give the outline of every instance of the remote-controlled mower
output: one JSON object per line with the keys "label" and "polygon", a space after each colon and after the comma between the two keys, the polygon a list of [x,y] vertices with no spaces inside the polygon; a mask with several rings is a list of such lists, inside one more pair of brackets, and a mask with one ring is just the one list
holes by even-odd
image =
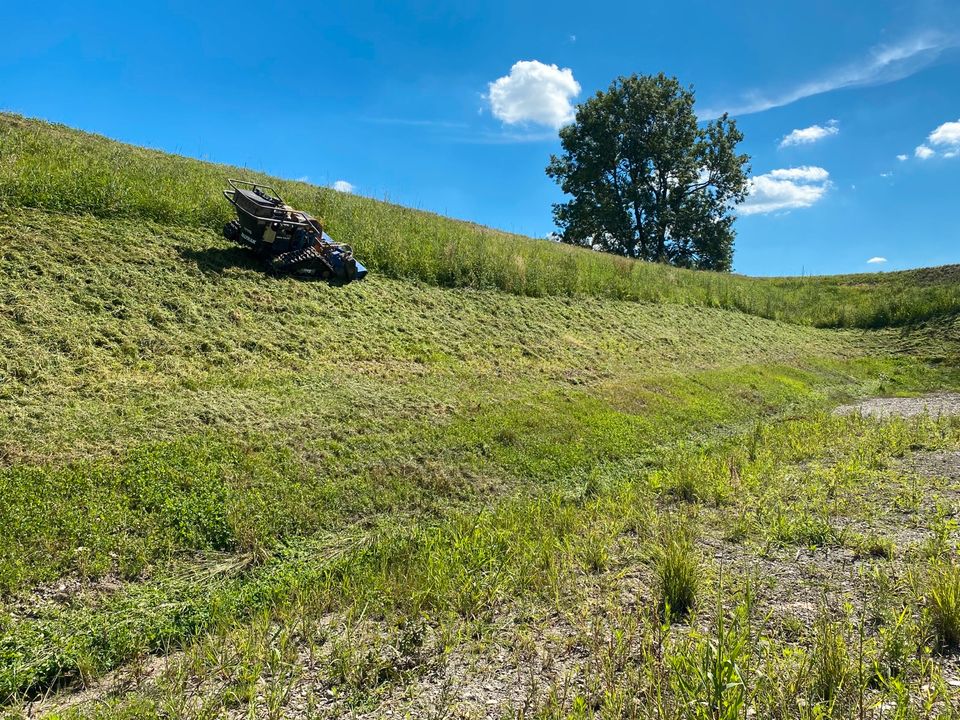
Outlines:
{"label": "remote-controlled mower", "polygon": [[363,279],[368,270],[354,258],[351,246],[333,241],[315,218],[286,204],[274,188],[259,183],[229,179],[230,190],[223,191],[224,198],[236,209],[237,218],[226,224],[223,231],[226,238],[253,249],[275,273],[318,278],[343,283]]}

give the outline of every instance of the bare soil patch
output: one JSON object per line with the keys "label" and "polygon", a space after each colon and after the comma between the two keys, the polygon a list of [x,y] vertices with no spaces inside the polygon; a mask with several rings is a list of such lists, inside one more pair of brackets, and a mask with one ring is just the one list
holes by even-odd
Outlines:
{"label": "bare soil patch", "polygon": [[875,398],[852,404],[840,406],[833,411],[838,415],[857,414],[879,418],[900,417],[912,417],[925,414],[935,417],[951,415],[960,415],[960,393],[939,393],[916,397],[905,397]]}
{"label": "bare soil patch", "polygon": [[960,482],[960,451],[942,450],[944,451],[927,451],[914,453],[901,464],[904,469],[925,477],[944,478],[954,483]]}

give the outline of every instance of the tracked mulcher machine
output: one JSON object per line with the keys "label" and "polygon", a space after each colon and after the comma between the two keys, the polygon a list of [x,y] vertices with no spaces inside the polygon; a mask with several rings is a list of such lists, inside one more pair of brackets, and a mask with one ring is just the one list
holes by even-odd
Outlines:
{"label": "tracked mulcher machine", "polygon": [[355,259],[350,246],[333,241],[315,218],[286,204],[274,188],[258,183],[229,179],[230,190],[223,191],[224,198],[236,208],[237,218],[224,227],[224,237],[255,250],[275,273],[317,278],[343,283],[363,279],[368,270]]}

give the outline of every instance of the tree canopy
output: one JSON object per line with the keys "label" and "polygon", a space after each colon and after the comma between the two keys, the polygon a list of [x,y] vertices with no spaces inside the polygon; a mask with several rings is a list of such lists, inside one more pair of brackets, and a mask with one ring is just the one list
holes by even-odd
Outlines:
{"label": "tree canopy", "polygon": [[563,154],[552,156],[546,171],[572,199],[553,207],[562,242],[588,246],[625,256],[693,268],[728,271],[732,268],[734,207],[746,197],[749,156],[735,152],[743,136],[728,115],[700,125],[694,112],[694,90],[682,87],[677,79],[661,74],[654,76],[630,76],[616,79],[606,92],[600,91],[578,107],[574,123],[559,130]]}

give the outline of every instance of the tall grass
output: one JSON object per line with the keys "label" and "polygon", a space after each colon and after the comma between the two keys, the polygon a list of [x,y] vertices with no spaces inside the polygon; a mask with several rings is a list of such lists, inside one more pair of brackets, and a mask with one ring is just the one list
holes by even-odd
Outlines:
{"label": "tall grass", "polygon": [[362,260],[377,273],[449,287],[495,288],[520,295],[589,295],[631,300],[721,307],[798,324],[839,327],[879,327],[912,323],[960,311],[960,271],[954,265],[935,271],[811,278],[760,279],[720,273],[696,272],[631,260],[492,230],[476,225],[303,183],[270,178],[252,170],[208,163],[126,145],[97,136],[8,114],[0,114],[0,206],[41,208],[69,213],[87,213],[100,217],[140,218],[170,225],[219,228],[233,212],[219,194],[228,176],[253,178],[274,183],[289,202],[319,216],[337,240],[351,243]]}

